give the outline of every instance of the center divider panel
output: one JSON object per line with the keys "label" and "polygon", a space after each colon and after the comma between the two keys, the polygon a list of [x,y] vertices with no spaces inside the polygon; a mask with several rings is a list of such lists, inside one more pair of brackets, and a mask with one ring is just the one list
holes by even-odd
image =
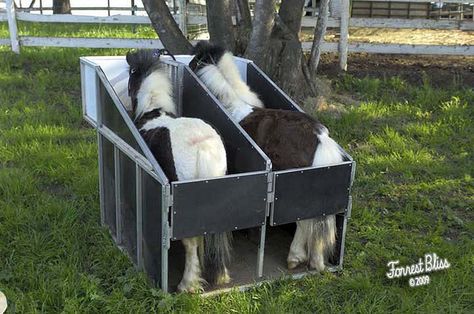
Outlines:
{"label": "center divider panel", "polygon": [[199,118],[213,126],[222,138],[226,149],[228,171],[226,176],[218,178],[208,178],[200,180],[172,182],[173,207],[171,212],[173,240],[210,233],[223,232],[249,228],[264,225],[268,206],[267,200],[268,180],[270,162],[247,134],[235,123],[229,117],[213,96],[206,92],[192,71],[180,63],[183,77],[182,83],[181,106],[183,116]]}
{"label": "center divider panel", "polygon": [[172,182],[173,206],[172,216],[173,226],[173,240],[211,233],[225,232],[259,226],[265,223],[267,204],[266,200],[267,190],[267,173],[260,174],[236,176],[189,182]]}
{"label": "center divider panel", "polygon": [[350,191],[352,164],[350,161],[336,166],[279,171],[274,173],[275,193],[274,205],[271,217],[271,226],[284,224],[306,219],[341,213],[347,210]]}
{"label": "center divider panel", "polygon": [[266,171],[270,168],[269,164],[269,160],[265,158],[263,153],[254,142],[238,124],[234,123],[219,104],[216,98],[207,92],[193,72],[188,68],[183,66],[184,70],[183,76],[184,84],[182,98],[182,104],[183,116],[199,118],[213,126],[222,138],[225,145],[228,163],[228,173],[231,174],[260,171]]}

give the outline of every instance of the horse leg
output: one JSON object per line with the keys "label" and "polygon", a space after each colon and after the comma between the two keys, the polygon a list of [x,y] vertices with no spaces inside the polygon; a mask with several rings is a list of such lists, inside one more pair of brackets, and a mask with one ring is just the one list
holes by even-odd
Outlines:
{"label": "horse leg", "polygon": [[200,265],[198,255],[198,249],[199,237],[194,237],[190,238],[181,239],[185,249],[185,267],[182,280],[178,286],[178,291],[183,292],[189,292],[194,293],[202,290],[202,282]]}
{"label": "horse leg", "polygon": [[311,222],[307,220],[303,220],[305,221],[300,221],[296,222],[297,226],[293,240],[291,244],[289,254],[287,260],[288,269],[292,269],[296,268],[300,264],[305,262],[308,260],[307,247],[307,241],[309,234],[310,230]]}

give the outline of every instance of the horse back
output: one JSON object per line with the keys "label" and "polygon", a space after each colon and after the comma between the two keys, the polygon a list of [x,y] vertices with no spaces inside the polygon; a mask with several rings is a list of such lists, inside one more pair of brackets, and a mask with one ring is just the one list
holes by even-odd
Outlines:
{"label": "horse back", "polygon": [[160,127],[147,130],[141,130],[140,132],[143,138],[157,161],[165,174],[170,181],[178,181],[178,179],[173,156],[171,144],[170,132],[168,128],[164,127]]}
{"label": "horse back", "polygon": [[318,135],[324,126],[308,115],[303,113],[285,110],[255,108],[255,110],[239,123],[271,160],[274,170],[280,170],[311,166],[318,143]]}

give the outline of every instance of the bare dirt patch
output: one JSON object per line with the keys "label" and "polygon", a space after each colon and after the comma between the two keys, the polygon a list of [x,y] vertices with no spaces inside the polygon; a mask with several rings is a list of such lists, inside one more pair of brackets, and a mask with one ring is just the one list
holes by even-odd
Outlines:
{"label": "bare dirt patch", "polygon": [[[365,54],[367,53],[351,53],[348,58],[348,66],[347,73],[359,78],[367,77],[386,78],[397,76],[412,84],[422,84],[426,78],[433,85],[437,87],[446,87],[454,85],[474,88],[474,57],[452,56],[403,55]],[[338,58],[337,54],[323,54],[321,60],[318,72],[330,78],[335,78],[340,73],[338,63]]]}
{"label": "bare dirt patch", "polygon": [[[421,84],[426,79],[436,87],[442,87],[454,85],[459,86],[474,87],[474,57],[434,55],[410,55],[351,53],[348,59],[348,68],[347,73],[359,78],[367,77],[386,78],[398,76],[412,84]],[[474,45],[474,31],[448,30],[399,29],[365,28],[350,28],[349,42],[376,43],[423,44],[430,45]],[[322,56],[318,72],[331,79],[340,74],[337,54],[327,53]],[[337,42],[339,33],[334,29],[328,29],[325,40],[329,42]],[[311,41],[313,36],[313,29],[303,29],[301,33],[301,39],[305,41]]]}

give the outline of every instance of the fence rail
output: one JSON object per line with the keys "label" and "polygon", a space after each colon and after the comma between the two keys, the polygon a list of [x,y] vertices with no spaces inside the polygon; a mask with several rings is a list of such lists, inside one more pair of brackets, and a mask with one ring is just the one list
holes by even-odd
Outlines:
{"label": "fence rail", "polygon": [[[340,12],[333,12],[334,17],[328,17],[328,27],[340,28],[340,37],[338,43],[327,42],[322,45],[322,52],[338,52],[340,59],[340,68],[345,69],[347,65],[347,52],[381,53],[388,54],[422,54],[445,55],[463,55],[474,56],[474,45],[461,46],[390,44],[360,43],[348,43],[348,27],[386,28],[403,29],[428,29],[451,30],[457,29],[468,31],[474,31],[474,21],[462,20],[446,20],[379,18],[351,18],[349,12],[349,0],[341,0]],[[163,48],[160,39],[91,38],[45,37],[18,36],[16,21],[47,23],[87,23],[110,24],[150,24],[149,16],[131,15],[90,16],[63,14],[47,15],[35,14],[24,11],[15,12],[13,0],[6,0],[6,9],[0,12],[0,21],[7,21],[9,26],[10,38],[0,38],[0,45],[10,45],[13,51],[19,53],[20,46],[74,47],[97,48]],[[184,15],[175,13],[174,17],[182,30],[186,33],[186,25],[202,25],[207,24],[206,16],[199,14],[188,14]],[[315,27],[318,17],[310,16],[304,16],[302,23],[302,27]],[[304,42],[302,48],[306,51],[311,50],[311,42]],[[397,0],[397,2],[416,2],[425,3],[428,1],[418,0]],[[467,0],[447,0],[443,2],[456,3],[465,3]],[[180,4],[185,7],[185,1],[180,0]],[[182,12],[187,12],[185,8]]]}

